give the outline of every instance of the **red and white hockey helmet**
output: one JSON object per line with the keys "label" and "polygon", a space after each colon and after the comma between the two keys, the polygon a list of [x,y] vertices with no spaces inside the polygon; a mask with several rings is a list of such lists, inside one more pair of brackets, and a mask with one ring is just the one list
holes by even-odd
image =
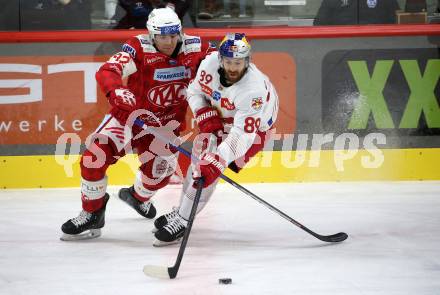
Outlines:
{"label": "red and white hockey helmet", "polygon": [[164,35],[177,34],[181,35],[182,29],[181,21],[176,13],[170,8],[166,7],[167,8],[157,8],[152,10],[149,15],[147,23],[147,28],[150,36],[153,40],[155,35]]}

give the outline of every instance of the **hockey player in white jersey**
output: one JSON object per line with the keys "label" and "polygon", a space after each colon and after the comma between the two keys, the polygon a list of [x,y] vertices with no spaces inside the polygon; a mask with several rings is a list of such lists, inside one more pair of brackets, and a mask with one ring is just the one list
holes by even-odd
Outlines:
{"label": "hockey player in white jersey", "polygon": [[195,147],[198,143],[203,145],[202,152],[193,152],[201,161],[190,166],[183,188],[179,207],[171,212],[157,218],[154,224],[156,228],[154,246],[161,246],[179,242],[186,228],[196,191],[194,183],[200,177],[204,177],[204,187],[197,210],[199,213],[209,200],[223,171],[227,167],[238,173],[253,156],[263,149],[264,145],[268,138],[266,133],[272,128],[277,116],[279,103],[277,94],[269,78],[265,75],[250,61],[251,47],[243,33],[228,33],[220,44],[218,52],[210,53],[202,62],[198,70],[196,78],[191,82],[188,88],[187,99],[198,125],[200,133],[195,141]]}

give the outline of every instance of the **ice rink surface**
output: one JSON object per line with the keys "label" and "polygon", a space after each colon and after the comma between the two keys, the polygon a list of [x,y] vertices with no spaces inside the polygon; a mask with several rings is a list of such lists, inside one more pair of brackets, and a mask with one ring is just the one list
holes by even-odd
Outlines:
{"label": "ice rink surface", "polygon": [[[63,242],[59,240],[61,224],[80,213],[79,189],[0,190],[0,294],[11,295],[88,294],[178,294],[265,294],[338,294],[429,295],[440,294],[440,182],[366,182],[362,183],[252,184],[246,187],[312,230],[325,235],[343,231],[349,234],[348,240],[339,244],[327,244],[316,239],[228,184],[221,184],[208,205],[196,219],[177,279],[165,280],[146,277],[142,271],[144,263],[171,267],[177,255],[178,245],[161,248],[153,248],[152,221],[142,219],[137,213],[113,195],[107,207],[106,224],[101,237],[89,241]],[[160,214],[166,212],[178,202],[180,187],[174,186],[163,190],[154,197]],[[218,278],[232,278],[232,285],[218,285]],[[109,192],[115,194],[119,187],[109,187]]]}

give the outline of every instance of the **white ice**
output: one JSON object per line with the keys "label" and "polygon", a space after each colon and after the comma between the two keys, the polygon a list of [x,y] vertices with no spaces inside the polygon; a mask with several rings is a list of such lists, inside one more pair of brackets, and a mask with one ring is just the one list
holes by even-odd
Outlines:
{"label": "white ice", "polygon": [[[221,184],[208,205],[196,219],[178,276],[173,280],[154,279],[144,275],[142,269],[145,264],[172,266],[177,255],[178,245],[162,248],[152,247],[151,221],[142,219],[135,211],[113,196],[107,206],[106,223],[101,237],[89,241],[63,242],[59,240],[61,223],[77,215],[81,207],[78,189],[0,190],[0,294],[11,295],[88,294],[176,294],[180,295],[193,294],[331,294],[440,295],[440,182],[363,182],[355,183],[261,184],[244,185],[249,189],[307,227],[321,234],[331,234],[341,231],[349,233],[349,239],[339,244],[328,244],[318,240],[228,184]],[[154,199],[160,213],[164,213],[177,203],[180,188],[175,186],[163,190]],[[232,285],[218,285],[218,278],[232,278]],[[114,194],[119,187],[112,187],[108,190]]]}

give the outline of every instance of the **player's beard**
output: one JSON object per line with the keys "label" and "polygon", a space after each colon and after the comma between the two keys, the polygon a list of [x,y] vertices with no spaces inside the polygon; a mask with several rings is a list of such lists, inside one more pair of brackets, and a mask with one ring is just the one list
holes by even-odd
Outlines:
{"label": "player's beard", "polygon": [[225,69],[225,74],[227,81],[233,84],[239,81],[243,75],[244,71],[241,72],[237,71],[226,71]]}

